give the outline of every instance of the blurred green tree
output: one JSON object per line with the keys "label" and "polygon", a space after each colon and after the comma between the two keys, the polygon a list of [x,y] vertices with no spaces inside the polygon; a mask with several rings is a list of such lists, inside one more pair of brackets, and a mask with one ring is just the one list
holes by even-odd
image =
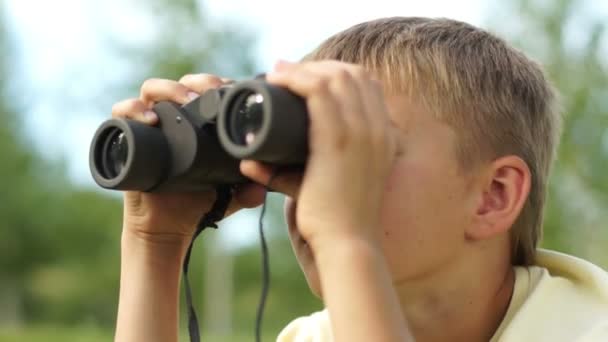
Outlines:
{"label": "blurred green tree", "polygon": [[608,36],[606,32],[606,12],[595,10],[602,5],[589,1],[573,0],[544,1],[540,0],[520,0],[500,3],[498,11],[503,19],[490,25],[496,28],[543,64],[555,86],[561,92],[564,114],[563,136],[556,163],[550,181],[543,247],[564,251],[590,260],[608,269],[608,180],[608,98],[608,62],[604,57],[608,50]]}
{"label": "blurred green tree", "polygon": [[[56,326],[88,323],[110,331],[114,324],[118,286],[121,206],[118,198],[97,191],[78,187],[70,182],[61,163],[47,160],[29,142],[19,114],[25,111],[16,103],[11,103],[6,81],[10,78],[8,66],[15,56],[4,53],[0,65],[0,111],[5,124],[0,127],[0,151],[3,161],[0,175],[5,189],[0,195],[0,297],[0,326],[8,324],[51,324]],[[252,55],[254,39],[248,28],[230,23],[212,22],[205,16],[201,3],[195,0],[132,2],[154,22],[159,31],[150,32],[154,38],[139,45],[125,45],[119,37],[112,37],[110,46],[127,58],[131,68],[122,86],[112,90],[111,95],[115,100],[134,96],[143,80],[150,77],[177,79],[187,73],[206,72],[233,78],[251,77],[255,72],[255,60]],[[265,333],[273,334],[292,317],[307,312],[311,305],[318,305],[312,297],[292,296],[293,292],[306,289],[306,285],[289,250],[287,236],[277,233],[283,223],[279,217],[281,196],[272,196],[268,218],[273,256],[273,289],[266,313]],[[256,308],[260,290],[260,261],[257,247],[236,251],[234,287],[224,284],[234,297],[229,301],[234,317],[227,337],[252,334]],[[232,282],[233,275],[220,267],[202,267],[232,264],[230,254],[219,245],[215,232],[206,232],[200,242],[192,262],[194,284],[205,284],[214,288],[222,287],[222,281]],[[199,313],[208,312],[201,321],[204,333],[222,333],[213,326],[219,307],[204,311],[202,303],[218,304],[214,295],[203,296],[203,287],[199,286],[194,289]],[[0,31],[1,51],[11,51],[6,32]],[[106,106],[107,97],[97,99]]]}
{"label": "blurred green tree", "polygon": [[3,52],[0,58],[0,116],[2,120],[0,127],[0,154],[2,161],[0,176],[2,187],[0,194],[0,306],[0,324],[17,324],[51,319],[64,322],[82,321],[84,317],[91,321],[110,321],[114,317],[112,305],[115,301],[116,273],[109,263],[117,260],[117,228],[114,232],[109,227],[118,227],[120,220],[120,203],[90,190],[75,188],[66,177],[62,165],[47,160],[33,148],[23,127],[20,115],[24,110],[15,103],[14,88],[16,76],[9,67],[14,56],[0,12],[0,48]]}
{"label": "blurred green tree", "polygon": [[[90,323],[110,329],[114,324],[118,288],[121,205],[115,196],[107,196],[96,189],[84,189],[71,183],[61,162],[47,160],[30,144],[20,116],[25,110],[9,100],[13,99],[7,88],[11,63],[16,57],[5,52],[14,51],[6,31],[0,29],[0,49],[4,52],[0,57],[0,113],[4,123],[0,127],[0,153],[3,161],[0,170],[3,187],[0,199],[0,324],[74,324]],[[253,41],[247,30],[229,23],[211,23],[204,14],[200,3],[193,0],[168,1],[155,0],[135,3],[162,29],[151,33],[155,36],[151,43],[134,46],[121,46],[120,38],[115,40],[117,50],[129,56],[132,67],[124,82],[127,86],[115,92],[115,100],[133,96],[143,79],[150,77],[162,77],[176,79],[186,73],[207,72],[234,78],[248,77],[254,74]],[[202,258],[193,261],[193,275],[201,285],[204,278],[215,278],[216,273],[203,274],[199,271],[203,264]],[[207,234],[197,252],[200,257],[213,242],[213,234]],[[257,275],[247,283],[258,291]],[[195,292],[200,299],[201,287]],[[253,326],[253,317],[248,317]]]}

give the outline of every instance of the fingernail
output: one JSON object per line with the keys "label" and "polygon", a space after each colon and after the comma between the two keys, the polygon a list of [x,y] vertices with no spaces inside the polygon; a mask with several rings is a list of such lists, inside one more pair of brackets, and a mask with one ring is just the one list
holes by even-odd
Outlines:
{"label": "fingernail", "polygon": [[187,96],[191,101],[199,97],[200,95],[197,93],[193,92],[189,92],[188,91]]}
{"label": "fingernail", "polygon": [[248,170],[252,168],[255,164],[256,163],[252,160],[248,160],[244,159],[243,161],[242,159],[240,164],[241,170]]}
{"label": "fingernail", "polygon": [[149,110],[144,112],[144,118],[149,121],[153,121],[157,119],[157,114],[152,111]]}

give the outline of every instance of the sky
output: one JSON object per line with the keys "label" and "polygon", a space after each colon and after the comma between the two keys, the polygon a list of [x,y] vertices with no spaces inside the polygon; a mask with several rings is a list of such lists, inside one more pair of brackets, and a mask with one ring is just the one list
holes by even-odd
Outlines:
{"label": "sky", "polygon": [[346,1],[312,0],[306,1],[279,1],[275,0],[257,1],[235,0],[231,1],[219,0],[206,1],[211,14],[220,17],[240,18],[259,27],[261,32],[259,49],[262,62],[268,67],[276,60],[280,58],[296,60],[309,51],[325,38],[354,24],[375,18],[391,16],[420,16],[449,17],[477,24],[482,22],[486,2],[479,0],[467,0],[457,1],[435,0],[418,1],[404,0]]}
{"label": "sky", "polygon": [[[121,76],[121,64],[111,52],[105,50],[109,36],[119,36],[124,44],[144,39],[155,29],[153,20],[140,14],[134,1],[116,0],[4,0],[19,62],[15,67],[26,92],[14,97],[25,107],[24,122],[33,142],[47,158],[64,160],[70,177],[77,183],[94,187],[88,168],[89,144],[95,130],[107,114],[90,107],[86,99],[104,96],[102,84],[119,80]],[[414,1],[378,0],[372,1],[338,1],[318,0],[296,1],[274,0],[206,0],[204,6],[211,20],[244,22],[258,32],[257,57],[262,70],[268,70],[277,59],[297,60],[329,35],[359,22],[380,17],[401,15],[416,16],[441,16],[454,18],[481,25],[484,11],[483,0],[444,1],[438,0]],[[250,228],[226,235],[232,246],[251,243],[256,231],[251,219],[257,212],[249,211],[224,221],[226,226],[246,225]]]}
{"label": "sky", "polygon": [[[103,84],[120,81],[124,66],[112,51],[107,51],[109,37],[118,36],[123,44],[135,43],[150,38],[155,23],[137,8],[144,0],[4,0],[18,55],[18,77],[24,82],[26,95],[17,97],[26,108],[25,120],[34,142],[48,158],[66,158],[69,175],[78,183],[93,185],[87,166],[88,144],[94,131],[106,114],[96,112],[83,99],[103,97]],[[479,0],[427,0],[423,1],[399,0],[352,1],[332,0],[286,1],[282,0],[205,0],[204,6],[212,21],[227,19],[233,22],[244,22],[258,32],[257,57],[261,70],[269,70],[277,59],[297,60],[326,37],[359,22],[380,17],[401,15],[414,16],[450,17],[483,26],[490,12],[489,1]],[[588,1],[594,11],[599,9],[608,15],[608,2]],[[586,31],[570,30],[574,33],[571,42],[584,41]],[[114,101],[107,99],[108,107]],[[518,27],[515,21],[511,27]]]}
{"label": "sky", "polygon": [[[110,111],[110,106],[102,110],[91,108],[86,99],[104,97],[103,84],[119,81],[124,67],[107,48],[109,36],[120,36],[123,44],[145,40],[155,28],[154,21],[142,14],[134,4],[146,0],[52,0],[5,0],[9,22],[18,57],[18,76],[25,86],[24,93],[14,97],[25,106],[24,121],[34,143],[49,159],[64,159],[70,176],[75,182],[89,186],[95,186],[89,174],[88,165],[89,144],[95,130]],[[269,0],[206,0],[204,4],[208,16],[217,21],[228,19],[233,22],[243,21],[258,32],[257,56],[261,70],[268,70],[277,59],[297,60],[331,34],[363,21],[385,16],[417,16],[448,17],[483,26],[489,10],[487,6],[492,1],[474,0],[428,0],[422,1],[400,0],[348,1],[313,0],[301,1]],[[109,104],[121,99],[106,99]],[[243,236],[251,236],[252,230]],[[235,225],[241,219],[236,217]],[[246,237],[242,241],[251,241]]]}
{"label": "sky", "polygon": [[[100,84],[120,78],[120,63],[112,63],[114,57],[105,49],[107,36],[119,34],[127,44],[130,39],[144,39],[154,23],[139,13],[132,2],[121,0],[98,1],[94,0],[7,0],[8,15],[20,57],[20,76],[26,80],[28,96],[37,100],[27,102],[26,126],[31,130],[34,141],[48,158],[66,158],[69,174],[77,183],[92,184],[87,165],[88,143],[102,117],[98,113],[89,116],[91,109],[81,102],[67,103],[61,99],[67,95],[70,99],[89,98],[97,92],[102,96]],[[258,57],[262,70],[268,70],[278,58],[296,60],[331,34],[359,22],[379,17],[398,15],[446,16],[477,24],[481,23],[483,15],[483,0],[443,1],[439,0],[411,1],[379,0],[369,2],[313,0],[303,1],[263,0],[257,1],[235,0],[209,0],[204,2],[208,15],[217,20],[228,18],[232,21],[244,21],[259,32]]]}

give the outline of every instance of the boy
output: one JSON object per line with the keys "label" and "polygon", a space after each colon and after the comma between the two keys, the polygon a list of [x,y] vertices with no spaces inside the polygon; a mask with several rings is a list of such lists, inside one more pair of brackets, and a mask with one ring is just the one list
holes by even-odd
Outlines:
{"label": "boy", "polygon": [[[278,337],[284,341],[608,341],[608,275],[598,267],[573,257],[536,249],[540,237],[547,179],[558,141],[560,123],[555,93],[538,65],[493,35],[464,23],[446,19],[388,18],[359,24],[328,39],[300,63],[279,62],[267,78],[270,83],[283,86],[306,98],[310,116],[310,155],[304,174],[278,174],[271,187],[286,194],[286,213],[292,245],[312,291],[322,298],[327,310],[293,321]],[[180,266],[202,209],[210,207],[215,194],[151,194],[127,192],[125,196],[120,299],[116,336],[119,341],[176,341]],[[154,79],[144,82],[140,98],[123,101],[113,107],[113,116],[134,118],[154,125],[158,118],[149,109],[154,102],[168,100],[184,103],[208,88],[220,86],[224,80],[210,75],[187,75],[178,82]],[[262,187],[251,184],[238,191],[229,212],[261,204]],[[266,184],[273,170],[270,166],[243,160],[240,170],[258,184]]]}

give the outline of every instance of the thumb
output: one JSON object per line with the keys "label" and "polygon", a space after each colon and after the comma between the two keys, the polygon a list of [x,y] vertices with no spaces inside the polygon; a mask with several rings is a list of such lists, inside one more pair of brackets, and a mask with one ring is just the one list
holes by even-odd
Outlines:
{"label": "thumb", "polygon": [[285,194],[293,198],[297,198],[299,191],[303,175],[301,171],[286,170],[279,167],[273,166],[256,161],[250,160],[243,160],[240,165],[240,170],[243,174],[257,183],[267,186],[272,190]]}

